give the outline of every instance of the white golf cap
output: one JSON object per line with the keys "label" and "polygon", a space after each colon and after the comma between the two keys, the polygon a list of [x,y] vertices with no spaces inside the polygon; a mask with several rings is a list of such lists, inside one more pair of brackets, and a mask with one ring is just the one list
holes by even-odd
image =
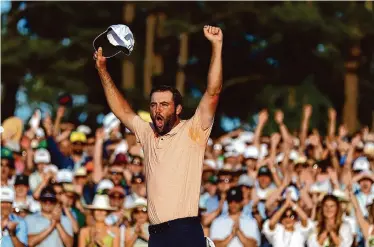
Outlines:
{"label": "white golf cap", "polygon": [[370,169],[370,164],[366,157],[359,157],[354,161],[353,166],[353,170],[356,171],[360,170],[363,171],[369,171]]}
{"label": "white golf cap", "polygon": [[125,25],[121,24],[112,25],[104,32],[97,36],[93,42],[94,49],[97,51],[99,47],[103,47],[103,56],[107,58],[113,57],[121,53],[126,55],[130,55],[133,50],[135,42],[134,37],[129,27]]}
{"label": "white golf cap", "polygon": [[0,201],[3,202],[13,202],[15,197],[15,190],[10,187],[6,186],[2,186],[0,189]]}
{"label": "white golf cap", "polygon": [[259,152],[259,151],[256,146],[250,146],[244,151],[243,155],[245,159],[258,159],[260,155]]}
{"label": "white golf cap", "polygon": [[73,181],[73,179],[74,175],[72,171],[65,169],[61,169],[63,170],[59,170],[56,177],[57,183],[72,183]]}
{"label": "white golf cap", "polygon": [[34,156],[34,163],[37,164],[42,163],[49,164],[51,161],[51,157],[49,152],[48,151],[48,150],[42,148],[35,151]]}

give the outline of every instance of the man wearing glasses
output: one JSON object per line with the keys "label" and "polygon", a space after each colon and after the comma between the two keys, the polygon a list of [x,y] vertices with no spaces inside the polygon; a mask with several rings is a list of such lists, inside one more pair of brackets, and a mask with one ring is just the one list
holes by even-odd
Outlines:
{"label": "man wearing glasses", "polygon": [[73,229],[72,224],[67,217],[62,215],[62,211],[61,207],[58,203],[54,190],[50,186],[43,189],[40,197],[41,207],[41,212],[30,215],[26,217],[26,221],[28,229],[28,242],[30,246],[49,247],[53,246],[56,247],[73,247]]}
{"label": "man wearing glasses", "polygon": [[116,87],[106,68],[106,60],[101,47],[94,55],[96,65],[104,90],[107,100],[112,111],[124,125],[134,133],[144,152],[144,159],[148,201],[148,214],[151,225],[149,229],[150,234],[149,247],[164,246],[192,246],[201,247],[206,246],[203,230],[198,217],[199,196],[204,155],[208,139],[211,132],[215,113],[222,87],[222,51],[223,35],[220,28],[209,26],[205,26],[203,30],[206,38],[210,41],[212,51],[211,62],[208,74],[207,88],[194,115],[189,120],[182,120],[180,116],[182,109],[182,96],[176,88],[169,86],[160,86],[153,89],[150,95],[150,109],[152,124],[143,120],[134,112],[129,104]]}

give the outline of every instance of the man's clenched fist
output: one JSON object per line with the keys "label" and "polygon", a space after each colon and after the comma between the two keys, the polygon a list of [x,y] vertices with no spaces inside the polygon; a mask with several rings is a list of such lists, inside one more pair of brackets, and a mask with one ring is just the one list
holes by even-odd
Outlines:
{"label": "man's clenched fist", "polygon": [[96,61],[96,68],[99,69],[105,69],[106,67],[106,59],[102,54],[102,49],[103,48],[99,47],[98,52],[97,50],[94,54],[94,58]]}
{"label": "man's clenched fist", "polygon": [[218,27],[210,26],[206,25],[203,30],[204,32],[205,37],[213,44],[221,44],[223,40],[223,34],[220,28]]}

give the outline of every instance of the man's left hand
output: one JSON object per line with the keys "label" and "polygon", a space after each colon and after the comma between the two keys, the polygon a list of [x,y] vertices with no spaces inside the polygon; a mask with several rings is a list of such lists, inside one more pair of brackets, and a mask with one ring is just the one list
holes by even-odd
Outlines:
{"label": "man's left hand", "polygon": [[213,44],[222,44],[223,38],[223,34],[220,28],[218,27],[211,26],[205,25],[203,31],[204,29],[204,34],[207,39]]}

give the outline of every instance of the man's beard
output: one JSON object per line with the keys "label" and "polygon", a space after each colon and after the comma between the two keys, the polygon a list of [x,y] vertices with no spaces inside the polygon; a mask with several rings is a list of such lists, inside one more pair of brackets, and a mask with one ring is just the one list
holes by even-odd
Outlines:
{"label": "man's beard", "polygon": [[[159,114],[157,114],[154,116],[152,116],[152,121],[155,128],[154,128],[158,135],[164,135],[170,132],[177,120],[177,115],[175,111],[174,113],[167,117],[164,117]],[[162,122],[163,124],[159,128],[158,123],[158,122]]]}

